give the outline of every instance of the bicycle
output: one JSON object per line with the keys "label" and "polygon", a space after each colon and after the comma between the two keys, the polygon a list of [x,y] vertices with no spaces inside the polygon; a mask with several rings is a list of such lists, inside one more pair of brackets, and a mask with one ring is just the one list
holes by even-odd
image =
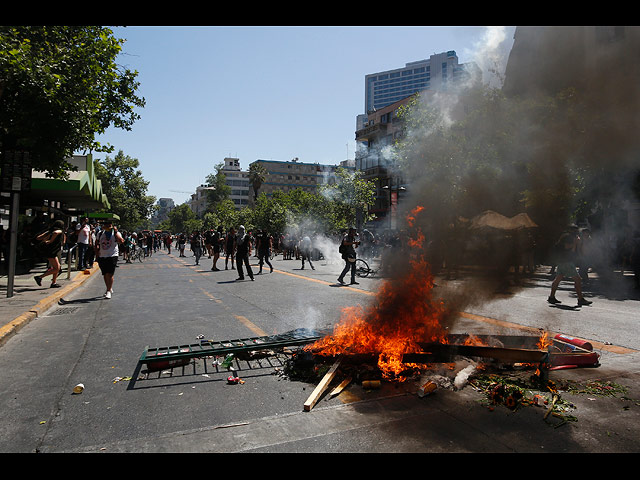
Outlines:
{"label": "bicycle", "polygon": [[356,262],[356,267],[355,272],[358,277],[365,278],[370,274],[373,276],[376,272],[375,270],[371,269],[366,261],[360,258],[357,258],[355,264]]}
{"label": "bicycle", "polygon": [[137,259],[140,263],[142,263],[144,259],[144,252],[142,248],[139,247],[138,246],[130,256],[131,260],[134,261]]}

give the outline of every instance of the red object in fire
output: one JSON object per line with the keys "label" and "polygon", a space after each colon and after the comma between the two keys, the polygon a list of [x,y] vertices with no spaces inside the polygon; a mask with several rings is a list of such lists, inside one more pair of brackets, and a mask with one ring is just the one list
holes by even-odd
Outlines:
{"label": "red object in fire", "polygon": [[586,350],[592,351],[593,347],[591,343],[587,341],[572,337],[562,334],[557,334],[554,338],[562,341],[577,346]]}

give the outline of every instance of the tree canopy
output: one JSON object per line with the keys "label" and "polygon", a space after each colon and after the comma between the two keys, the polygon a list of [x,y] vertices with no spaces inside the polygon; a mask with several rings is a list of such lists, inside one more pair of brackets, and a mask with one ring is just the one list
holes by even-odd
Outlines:
{"label": "tree canopy", "polygon": [[139,161],[126,155],[121,150],[114,158],[106,157],[104,161],[96,161],[94,165],[96,176],[101,181],[103,189],[111,204],[111,213],[117,214],[120,218],[119,223],[124,230],[133,230],[137,228],[148,226],[149,218],[154,208],[155,196],[147,196],[148,181],[144,180],[142,173],[139,169]]}
{"label": "tree canopy", "polygon": [[104,133],[109,126],[128,130],[140,117],[135,107],[144,108],[145,100],[135,94],[139,84],[136,80],[137,72],[118,66],[116,60],[125,40],[115,38],[111,29],[99,26],[0,26],[0,149],[5,150],[29,150],[33,168],[58,178],[64,178],[66,170],[73,168],[64,160],[79,151],[111,152],[113,147],[96,142],[95,136]]}

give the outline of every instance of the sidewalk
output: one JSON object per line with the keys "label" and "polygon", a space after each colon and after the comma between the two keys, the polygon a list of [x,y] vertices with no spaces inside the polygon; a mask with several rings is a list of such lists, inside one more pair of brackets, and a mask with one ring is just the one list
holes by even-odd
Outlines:
{"label": "sidewalk", "polygon": [[94,263],[88,274],[81,271],[75,271],[73,264],[68,279],[67,266],[63,261],[62,272],[58,277],[57,282],[62,288],[53,289],[49,287],[51,277],[44,277],[41,287],[36,284],[34,277],[45,272],[47,268],[45,263],[36,265],[30,272],[14,275],[13,297],[7,298],[8,275],[4,274],[0,276],[0,347],[10,337],[36,317],[40,316],[58,302],[62,297],[78,287],[99,271],[98,264]]}

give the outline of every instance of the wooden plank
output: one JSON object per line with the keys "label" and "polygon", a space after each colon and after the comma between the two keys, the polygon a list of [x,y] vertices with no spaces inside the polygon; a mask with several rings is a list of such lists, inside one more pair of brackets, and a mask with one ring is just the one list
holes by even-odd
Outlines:
{"label": "wooden plank", "polygon": [[329,395],[332,397],[338,394],[352,381],[352,377],[347,377],[349,378],[344,379],[341,383],[332,390]]}
{"label": "wooden plank", "polygon": [[323,393],[327,388],[335,376],[337,372],[338,367],[340,366],[341,359],[339,356],[338,358],[331,367],[320,382],[316,387],[307,400],[304,405],[304,411],[310,411],[317,402]]}

